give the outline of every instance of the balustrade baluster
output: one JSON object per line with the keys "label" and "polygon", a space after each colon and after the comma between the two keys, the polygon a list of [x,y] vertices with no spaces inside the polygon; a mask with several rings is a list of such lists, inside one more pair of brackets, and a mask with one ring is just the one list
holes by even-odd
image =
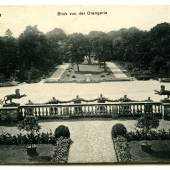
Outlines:
{"label": "balustrade baluster", "polygon": [[45,114],[48,118],[48,111],[46,106],[45,110]]}
{"label": "balustrade baluster", "polygon": [[44,107],[42,107],[42,116],[44,117],[45,116]]}
{"label": "balustrade baluster", "polygon": [[40,114],[40,107],[38,107],[38,117],[42,116]]}
{"label": "balustrade baluster", "polygon": [[90,109],[88,105],[88,115],[90,115]]}
{"label": "balustrade baluster", "polygon": [[140,104],[138,104],[136,105],[135,114],[139,114],[140,110]]}
{"label": "balustrade baluster", "polygon": [[131,112],[134,117],[136,113],[134,111],[134,104],[131,104]]}
{"label": "balustrade baluster", "polygon": [[49,115],[51,116],[53,113],[53,107],[50,107],[49,110]]}
{"label": "balustrade baluster", "polygon": [[37,116],[37,111],[35,106],[33,109],[33,114],[36,118]]}
{"label": "balustrade baluster", "polygon": [[24,118],[25,116],[25,108],[21,108],[20,111],[21,109],[21,114]]}
{"label": "balustrade baluster", "polygon": [[87,116],[85,110],[85,106],[82,106],[82,114],[85,116]]}
{"label": "balustrade baluster", "polygon": [[54,110],[54,114],[57,115],[58,113],[58,109],[55,105]]}
{"label": "balustrade baluster", "polygon": [[122,106],[118,105],[118,118],[120,115],[121,110],[120,112],[121,107],[120,109],[120,107]]}
{"label": "balustrade baluster", "polygon": [[91,106],[91,114],[94,115],[96,115],[94,113],[93,106]]}
{"label": "balustrade baluster", "polygon": [[109,113],[111,116],[112,112],[112,108],[110,104],[109,106]]}
{"label": "balustrade baluster", "polygon": [[71,116],[72,112],[72,107],[70,106],[68,106],[69,112],[68,111],[68,116]]}
{"label": "balustrade baluster", "polygon": [[106,106],[103,105],[104,111],[105,115],[108,115],[109,111],[108,110],[108,105],[104,105]]}
{"label": "balustrade baluster", "polygon": [[63,114],[63,108],[64,107],[60,106],[60,116],[64,115]]}
{"label": "balustrade baluster", "polygon": [[20,108],[21,112],[21,114],[24,118],[25,116],[25,108],[23,107]]}
{"label": "balustrade baluster", "polygon": [[154,109],[155,107],[155,113],[159,113],[157,111],[157,106],[156,103]]}
{"label": "balustrade baluster", "polygon": [[87,116],[86,106],[85,104],[84,109],[83,111],[85,116]]}

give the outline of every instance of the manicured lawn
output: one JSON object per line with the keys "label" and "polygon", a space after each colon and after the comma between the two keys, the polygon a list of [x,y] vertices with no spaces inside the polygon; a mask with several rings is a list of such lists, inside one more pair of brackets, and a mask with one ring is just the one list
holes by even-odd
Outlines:
{"label": "manicured lawn", "polygon": [[35,158],[33,159],[27,155],[26,146],[27,145],[0,145],[0,164],[34,164],[38,163],[41,164],[46,163],[50,164],[50,160],[48,160],[48,157],[52,156],[54,153],[54,147],[53,145],[41,144],[37,146],[37,151],[39,154],[39,158]]}
{"label": "manicured lawn", "polygon": [[[104,72],[104,68],[102,67],[103,68],[99,67],[100,66],[96,64],[90,65],[85,64],[81,64],[79,65],[80,73],[91,73],[92,74]],[[75,72],[77,72],[77,67],[75,64],[74,67]]]}
{"label": "manicured lawn", "polygon": [[80,71],[78,73],[77,68],[77,67],[75,64],[73,69],[70,65],[70,68],[66,69],[64,73],[60,78],[59,82],[94,82],[109,81],[113,81],[115,80],[115,76],[114,75],[109,68],[107,68],[107,72],[105,72],[103,66],[102,68],[95,64],[91,65],[87,65],[81,64],[79,66]]}
{"label": "manicured lawn", "polygon": [[166,162],[170,162],[170,140],[153,140],[148,142],[152,144],[152,150],[154,150],[150,153],[147,153],[143,151],[142,152],[141,145],[144,141],[133,141],[129,142],[130,150],[130,152],[132,156],[132,164],[134,162],[144,163],[148,162],[150,163],[154,162],[161,163]]}

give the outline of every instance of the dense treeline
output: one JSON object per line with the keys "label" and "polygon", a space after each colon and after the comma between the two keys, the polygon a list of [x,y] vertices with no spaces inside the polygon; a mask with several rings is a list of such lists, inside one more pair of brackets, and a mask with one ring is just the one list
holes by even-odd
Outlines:
{"label": "dense treeline", "polygon": [[37,26],[27,26],[25,30],[18,38],[14,38],[11,31],[9,29],[5,32],[5,36],[0,36],[0,79],[5,81],[14,79],[20,81],[31,81],[49,74],[55,67],[55,66],[64,62],[71,62],[77,65],[77,69],[79,70],[79,64],[84,61],[84,57],[86,57],[89,64],[92,62],[91,58],[92,56],[101,63],[107,61],[116,61],[123,64],[130,72],[148,72],[157,77],[170,77],[170,23],[162,23],[157,25],[148,31],[139,30],[138,28],[132,27],[128,29],[121,29],[117,31],[113,31],[106,33],[99,31],[91,31],[87,36],[80,33],[74,33],[70,35],[66,35],[63,30],[57,28],[45,34],[38,30]]}

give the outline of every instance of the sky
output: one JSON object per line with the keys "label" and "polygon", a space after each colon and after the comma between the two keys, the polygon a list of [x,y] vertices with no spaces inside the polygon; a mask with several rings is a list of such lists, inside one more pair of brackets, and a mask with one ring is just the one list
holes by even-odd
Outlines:
{"label": "sky", "polygon": [[[37,25],[39,30],[45,33],[57,27],[62,29],[67,33],[65,34],[70,34],[76,32],[80,32],[86,34],[94,30],[108,32],[113,30],[117,30],[121,28],[125,28],[134,27],[134,26],[142,30],[149,30],[154,26],[159,23],[166,22],[170,22],[170,5],[162,6],[156,5],[158,6],[149,5],[151,6],[115,6],[108,6],[0,6],[0,15],[1,13],[0,22],[0,35],[4,35],[5,30],[9,29],[13,32],[13,36],[17,37],[24,31],[26,26],[31,25]],[[89,10],[91,12],[105,12],[105,14],[99,15],[88,15]],[[67,13],[67,15],[58,15],[58,12]],[[85,15],[79,15],[79,12],[84,12]],[[72,12],[78,15],[70,15]]]}

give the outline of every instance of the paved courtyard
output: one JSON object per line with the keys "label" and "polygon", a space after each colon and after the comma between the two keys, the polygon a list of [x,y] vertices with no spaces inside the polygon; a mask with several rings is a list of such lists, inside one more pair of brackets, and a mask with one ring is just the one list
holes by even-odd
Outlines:
{"label": "paved courtyard", "polygon": [[[113,147],[113,143],[111,137],[111,130],[113,125],[117,123],[121,123],[125,125],[126,126],[128,131],[131,131],[135,129],[136,120],[85,120],[83,121],[59,121],[45,122],[41,122],[40,124],[42,128],[41,131],[45,132],[50,131],[50,128],[54,133],[55,128],[59,126],[60,125],[64,125],[69,127],[70,132],[73,143],[70,148],[68,163],[72,163],[112,163],[117,162],[115,152]],[[21,132],[16,128],[18,127],[8,127],[0,126],[1,131],[5,131],[9,133],[15,134]],[[170,121],[167,121],[161,120],[159,128],[161,129],[163,128],[168,129],[170,126]],[[9,155],[7,156],[11,157],[14,155]]]}

